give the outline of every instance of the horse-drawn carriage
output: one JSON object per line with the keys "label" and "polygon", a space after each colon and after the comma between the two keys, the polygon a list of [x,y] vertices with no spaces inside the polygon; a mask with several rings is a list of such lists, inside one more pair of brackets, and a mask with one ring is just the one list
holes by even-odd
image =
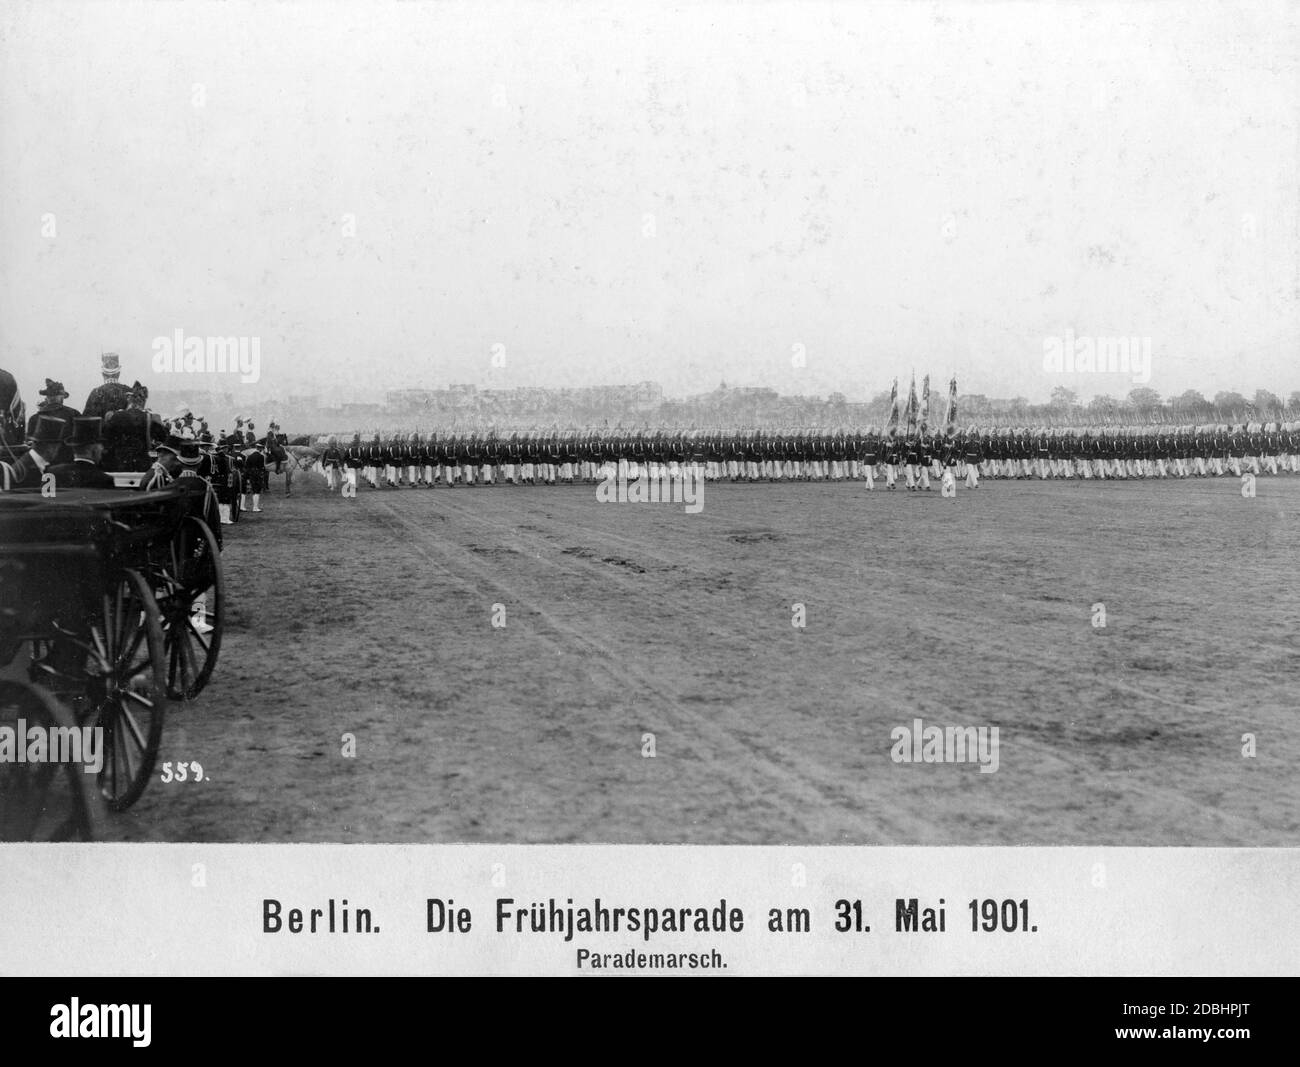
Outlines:
{"label": "horse-drawn carriage", "polygon": [[61,490],[53,500],[32,492],[0,495],[0,727],[100,728],[102,763],[92,790],[82,765],[8,761],[0,764],[0,839],[93,838],[96,805],[122,811],[139,799],[153,771],[168,700],[193,700],[210,680],[220,649],[225,610],[219,543],[204,518],[206,489],[180,482],[159,491]]}

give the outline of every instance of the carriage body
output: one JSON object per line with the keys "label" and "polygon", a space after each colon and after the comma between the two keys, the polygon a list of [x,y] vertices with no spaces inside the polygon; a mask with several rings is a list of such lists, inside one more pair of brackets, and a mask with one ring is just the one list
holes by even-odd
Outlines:
{"label": "carriage body", "polygon": [[[109,806],[120,811],[138,799],[151,775],[168,700],[192,700],[211,677],[219,649],[225,599],[218,543],[204,520],[206,493],[180,483],[157,491],[63,490],[50,500],[37,493],[0,493],[0,668],[13,667],[24,645],[31,651],[25,663],[27,680],[45,690],[42,699],[80,726],[102,727],[106,752],[99,789]],[[5,683],[6,709],[36,706],[10,671]]]}
{"label": "carriage body", "polygon": [[0,494],[0,667],[8,663],[21,643],[42,638],[57,627],[77,630],[104,589],[123,568],[144,569],[151,559],[151,548],[174,524],[169,520],[183,504],[172,490],[141,494],[104,490],[65,490],[51,500],[34,493]]}

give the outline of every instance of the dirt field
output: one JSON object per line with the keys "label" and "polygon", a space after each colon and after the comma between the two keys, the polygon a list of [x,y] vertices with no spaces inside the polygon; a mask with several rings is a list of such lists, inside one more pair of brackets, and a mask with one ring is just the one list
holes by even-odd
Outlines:
{"label": "dirt field", "polygon": [[[1171,483],[992,483],[952,499],[844,485],[708,485],[699,515],[675,505],[597,504],[593,487],[362,491],[355,502],[329,496],[316,476],[289,500],[278,494],[227,534],[228,625],[217,676],[198,702],[173,712],[158,760],[200,760],[210,781],[152,785],[132,811],[111,821],[110,839],[170,841],[1294,845],[1300,841],[1300,644],[1300,477],[1260,478],[1257,500],[1243,500],[1233,479]],[[968,764],[892,762],[890,731],[917,718],[939,726],[998,726],[1001,746],[996,774]],[[1256,735],[1257,756],[1242,757],[1245,733]],[[806,627],[793,627],[793,604],[805,605]],[[342,756],[344,733],[355,736],[355,759]],[[1104,604],[1106,627],[1094,627],[1094,604]],[[642,756],[645,734],[654,734],[654,758]],[[494,604],[504,607],[505,627],[493,628]]]}

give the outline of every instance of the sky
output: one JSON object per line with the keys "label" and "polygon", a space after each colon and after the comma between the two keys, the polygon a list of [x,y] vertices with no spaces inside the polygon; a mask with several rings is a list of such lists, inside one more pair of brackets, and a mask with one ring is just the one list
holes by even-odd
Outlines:
{"label": "sky", "polygon": [[[0,359],[33,405],[44,376],[64,380],[76,405],[99,380],[99,352],[119,352],[124,376],[160,389],[221,389],[251,401],[312,392],[375,399],[387,388],[577,386],[657,380],[672,397],[735,384],[864,400],[911,374],[958,378],[960,392],[1045,400],[1055,386],[1122,396],[1139,383],[1162,393],[1300,389],[1300,32],[1300,4],[1178,3],[433,3],[416,0],[298,3],[0,3]],[[257,375],[155,370],[156,340],[183,337],[256,339]],[[1134,338],[1150,348],[1149,378],[1045,367],[1045,351],[1066,338]]]}

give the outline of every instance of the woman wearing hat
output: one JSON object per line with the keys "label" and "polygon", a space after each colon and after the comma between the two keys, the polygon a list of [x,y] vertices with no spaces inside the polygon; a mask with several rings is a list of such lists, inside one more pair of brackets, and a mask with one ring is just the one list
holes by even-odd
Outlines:
{"label": "woman wearing hat", "polygon": [[[45,388],[39,391],[43,398],[38,407],[37,413],[32,416],[28,426],[29,436],[35,434],[38,418],[42,416],[63,420],[65,438],[72,433],[72,420],[80,416],[80,412],[67,406],[63,402],[69,395],[61,382],[46,378]],[[56,462],[61,463],[71,462],[73,458],[72,449],[66,446],[59,451]]]}

